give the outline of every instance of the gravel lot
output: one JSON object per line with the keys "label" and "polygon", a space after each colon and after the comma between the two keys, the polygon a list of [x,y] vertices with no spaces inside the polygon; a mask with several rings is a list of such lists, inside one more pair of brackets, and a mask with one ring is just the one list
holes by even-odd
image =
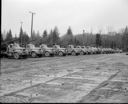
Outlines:
{"label": "gravel lot", "polygon": [[75,56],[57,57],[53,57],[31,58],[18,60],[10,59],[1,59],[1,65],[0,88],[0,102],[7,102],[11,103],[16,102],[40,102],[44,103],[55,102],[53,103],[60,102],[69,102],[69,103],[73,102],[86,103],[91,102],[95,103],[99,102],[103,103],[107,102],[118,103],[124,103],[128,102],[128,56],[123,53],[118,53],[114,54],[109,54],[91,55]]}

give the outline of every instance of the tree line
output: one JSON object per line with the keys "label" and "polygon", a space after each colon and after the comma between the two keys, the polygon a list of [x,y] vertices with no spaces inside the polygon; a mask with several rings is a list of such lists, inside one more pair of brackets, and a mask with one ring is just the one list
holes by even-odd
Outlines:
{"label": "tree line", "polygon": [[123,30],[123,31],[117,33],[111,34],[110,33],[104,34],[99,33],[95,34],[89,33],[76,34],[74,35],[72,31],[71,27],[68,28],[66,32],[63,36],[60,36],[60,34],[58,29],[56,26],[53,30],[52,28],[49,33],[45,29],[41,35],[38,30],[38,32],[33,31],[32,34],[32,35],[30,38],[28,35],[25,31],[23,31],[22,27],[20,28],[19,37],[15,36],[16,37],[13,37],[11,29],[6,33],[6,37],[7,38],[3,39],[3,33],[1,33],[1,43],[7,43],[7,44],[11,42],[18,42],[21,46],[25,46],[26,44],[31,43],[35,45],[35,46],[39,46],[41,44],[47,44],[49,46],[53,46],[53,44],[57,44],[63,47],[65,47],[70,44],[77,45],[81,45],[98,47],[111,48],[119,48],[125,50],[123,51],[128,51],[128,27],[126,26]]}

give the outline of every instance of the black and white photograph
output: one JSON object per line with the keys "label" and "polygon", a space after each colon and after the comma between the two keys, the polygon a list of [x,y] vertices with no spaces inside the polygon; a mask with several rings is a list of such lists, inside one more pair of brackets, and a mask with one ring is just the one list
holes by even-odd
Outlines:
{"label": "black and white photograph", "polygon": [[1,41],[0,58],[0,103],[128,103],[128,0],[1,0],[1,32],[0,37]]}

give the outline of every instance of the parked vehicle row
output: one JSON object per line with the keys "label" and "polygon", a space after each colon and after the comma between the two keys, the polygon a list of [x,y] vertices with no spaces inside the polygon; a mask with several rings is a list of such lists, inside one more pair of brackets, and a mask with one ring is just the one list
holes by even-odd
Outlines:
{"label": "parked vehicle row", "polygon": [[3,47],[5,48],[1,50],[1,55],[7,57],[12,57],[16,59],[18,59],[22,57],[22,58],[26,58],[28,54],[25,48],[19,46],[19,44],[10,44],[6,47]]}
{"label": "parked vehicle row", "polygon": [[23,58],[27,58],[28,56],[33,58],[37,57],[41,57],[43,56],[47,57],[54,56],[63,56],[70,55],[74,56],[79,55],[96,54],[105,54],[116,53],[120,53],[123,51],[119,49],[105,48],[100,48],[99,46],[99,48],[87,46],[81,46],[79,45],[75,47],[74,45],[69,45],[65,48],[63,48],[58,45],[53,45],[53,47],[49,47],[45,44],[41,44],[39,47],[35,47],[35,45],[31,44],[27,44],[26,47],[20,47],[20,45],[16,43],[12,44],[9,44],[4,51],[2,49],[1,54],[2,55],[7,56],[8,58],[12,57],[16,59]]}

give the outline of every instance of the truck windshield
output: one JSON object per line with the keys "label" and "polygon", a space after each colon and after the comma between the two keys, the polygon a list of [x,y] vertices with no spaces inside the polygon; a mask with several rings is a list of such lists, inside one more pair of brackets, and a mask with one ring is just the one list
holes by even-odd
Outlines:
{"label": "truck windshield", "polygon": [[15,44],[12,46],[19,48],[20,48],[19,44]]}
{"label": "truck windshield", "polygon": [[33,44],[29,44],[28,47],[32,48],[36,48],[35,47]]}
{"label": "truck windshield", "polygon": [[47,45],[41,45],[42,48],[47,48]]}
{"label": "truck windshield", "polygon": [[55,48],[60,48],[60,46],[59,45],[55,45]]}

